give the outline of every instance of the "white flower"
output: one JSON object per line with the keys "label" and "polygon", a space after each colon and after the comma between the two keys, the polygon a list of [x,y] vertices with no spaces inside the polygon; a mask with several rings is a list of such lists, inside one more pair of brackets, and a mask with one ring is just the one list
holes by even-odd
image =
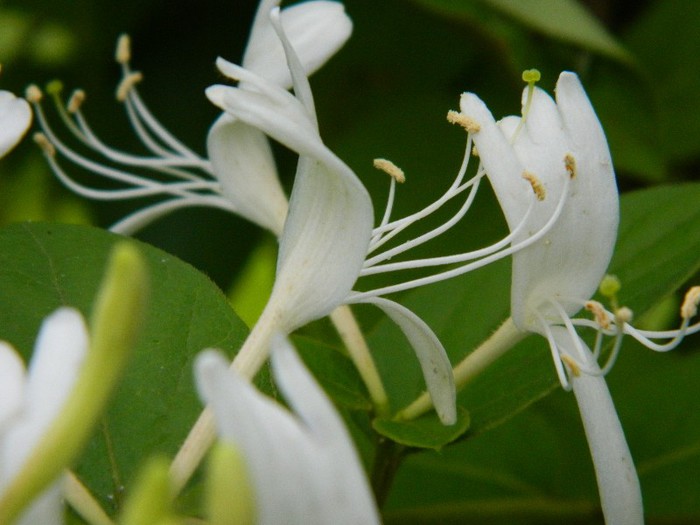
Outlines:
{"label": "white flower", "polygon": [[347,430],[332,404],[303,364],[287,340],[277,335],[273,338],[272,367],[276,383],[291,408],[291,412],[260,393],[246,379],[228,370],[228,362],[214,351],[207,351],[199,355],[195,365],[197,386],[204,402],[213,410],[220,440],[232,443],[243,455],[255,498],[256,523],[263,525],[283,523],[308,525],[333,523],[342,524],[366,524],[379,523],[376,507],[360,462]]}
{"label": "white flower", "polygon": [[[616,305],[615,295],[620,284],[608,277],[600,290],[613,300],[614,312],[606,311],[601,304],[590,300],[603,278],[614,249],[619,218],[618,196],[612,164],[604,132],[576,74],[563,72],[557,81],[555,101],[531,82],[523,94],[523,117],[505,117],[497,124],[482,101],[468,92],[461,97],[461,113],[476,123],[473,138],[483,167],[493,186],[516,242],[523,242],[557,216],[556,221],[536,242],[513,255],[511,307],[513,323],[519,330],[538,333],[547,338],[561,384],[567,390],[573,388],[580,410],[595,467],[604,514],[609,524],[636,524],[644,522],[640,488],[630,452],[603,376],[610,370],[619,351],[623,334],[629,334],[654,350],[670,350],[686,335],[700,330],[700,322],[690,326],[700,295],[700,288],[691,288],[681,310],[683,324],[679,330],[652,332],[638,330],[629,325],[631,311]],[[576,333],[576,326],[594,327],[599,334],[592,352]],[[598,363],[604,335],[614,336],[616,340],[607,363],[601,370]],[[528,196],[531,185],[542,199],[530,213]],[[595,315],[595,320],[571,318],[584,307]],[[653,343],[652,338],[672,339],[664,345]]]}
{"label": "white flower", "polygon": [[[75,382],[87,351],[88,335],[82,316],[75,310],[68,308],[60,308],[44,320],[39,333],[29,369],[25,372],[22,360],[12,347],[0,341],[0,498],[16,476],[21,472],[24,464],[49,427],[61,412]],[[63,513],[59,480],[34,500],[24,512],[18,523],[23,524],[61,524]]]}
{"label": "white flower", "polygon": [[539,333],[548,338],[562,384],[569,386],[562,362],[569,363],[574,389],[594,461],[606,521],[611,524],[643,523],[643,512],[640,488],[631,457],[608,390],[593,355],[571,327],[570,317],[579,311],[597,288],[609,263],[615,242],[619,217],[618,197],[612,164],[603,130],[576,74],[562,73],[556,86],[556,103],[543,91],[531,85],[523,93],[523,117],[507,117],[497,125],[485,105],[474,94],[463,94],[460,105],[462,113],[477,121],[480,128],[473,138],[483,165],[495,191],[511,229],[522,221],[527,204],[525,196],[533,179],[540,185],[543,199],[531,214],[520,236],[528,236],[548,220],[561,195],[566,193],[566,205],[555,225],[535,244],[513,255],[512,318],[518,329]]}
{"label": "white flower", "polygon": [[[123,169],[93,161],[68,147],[52,130],[40,106],[41,93],[35,86],[28,90],[28,98],[33,102],[43,132],[36,137],[57,177],[72,190],[88,198],[110,200],[163,196],[169,199],[148,206],[132,214],[113,226],[112,230],[121,233],[132,233],[173,210],[191,206],[211,206],[235,213],[279,235],[287,212],[287,200],[278,180],[275,163],[266,137],[257,130],[224,113],[212,126],[207,141],[209,159],[203,158],[183,144],[160,124],[147,108],[135,87],[143,76],[130,68],[130,46],[128,37],[122,36],[118,43],[116,57],[123,70],[123,79],[117,91],[117,98],[124,103],[129,118],[139,138],[150,152],[152,156],[140,156],[121,152],[104,144],[91,129],[80,108],[85,97],[84,91],[76,91],[65,108],[59,97],[60,85],[54,84],[50,90],[64,123],[83,144]],[[349,38],[353,25],[339,2],[316,0],[286,7],[281,13],[282,22],[300,56],[305,71],[310,74],[322,66]],[[291,83],[282,48],[269,21],[269,13],[281,0],[261,0],[242,64],[277,85],[288,88]],[[121,189],[94,188],[82,184],[63,171],[56,157],[56,152],[94,173],[117,182]],[[143,175],[138,170],[151,170],[155,176]]]}
{"label": "white flower", "polygon": [[24,135],[31,124],[32,116],[32,112],[30,107],[26,100],[17,97],[12,93],[8,91],[0,90],[0,158],[6,155],[10,150],[14,148]]}
{"label": "white flower", "polygon": [[[279,34],[285,45],[296,96],[243,68],[220,59],[217,64],[223,73],[249,87],[213,86],[206,91],[212,101],[237,119],[259,129],[300,154],[299,164],[291,197],[289,214],[281,237],[275,284],[267,305],[249,339],[257,344],[244,346],[237,358],[237,367],[254,374],[267,357],[269,338],[276,331],[288,333],[314,320],[327,315],[340,305],[353,301],[351,291],[364,266],[373,232],[373,211],[371,201],[364,187],[352,171],[324,145],[320,136],[310,86],[291,45],[278,25]],[[455,395],[450,362],[443,347],[428,326],[414,314],[403,307],[385,299],[373,297],[363,300],[375,304],[386,311],[399,325],[415,348],[440,417],[448,424],[456,419]]]}

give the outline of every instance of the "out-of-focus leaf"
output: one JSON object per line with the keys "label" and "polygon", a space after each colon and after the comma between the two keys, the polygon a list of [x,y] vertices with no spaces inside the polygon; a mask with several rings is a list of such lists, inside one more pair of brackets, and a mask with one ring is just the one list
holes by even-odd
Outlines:
{"label": "out-of-focus leaf", "polygon": [[470,420],[468,412],[460,406],[455,424],[448,426],[443,425],[434,414],[425,415],[415,420],[402,422],[384,419],[375,419],[372,424],[374,429],[382,435],[402,445],[411,447],[428,448],[438,450],[459,438],[469,428]]}
{"label": "out-of-focus leaf", "polygon": [[271,293],[274,281],[277,251],[274,243],[266,239],[251,252],[246,263],[237,276],[228,294],[231,304],[238,315],[248,326],[252,326],[259,317],[263,310]]}
{"label": "out-of-focus leaf", "polygon": [[[231,309],[225,297],[208,278],[190,266],[163,252],[147,245],[137,243],[148,263],[151,285],[150,302],[139,343],[100,428],[86,450],[78,467],[78,474],[107,509],[118,504],[123,489],[130,486],[137,469],[144,459],[155,453],[174,455],[202,408],[194,389],[192,370],[193,359],[200,350],[210,347],[223,349],[229,353],[238,348],[247,330]],[[71,305],[89,316],[111,246],[121,237],[100,230],[86,227],[51,224],[15,224],[0,230],[0,337],[11,341],[26,357],[31,351],[41,320],[60,305]]]}
{"label": "out-of-focus leaf", "polygon": [[700,68],[700,32],[696,30],[700,24],[700,11],[694,3],[683,0],[667,0],[662,2],[651,2],[649,7],[630,29],[624,40],[643,65],[649,77],[650,86],[656,97],[642,106],[642,115],[647,115],[658,103],[659,121],[652,135],[655,146],[672,161],[682,161],[697,157],[700,152],[700,79],[697,73]]}
{"label": "out-of-focus leaf", "polygon": [[608,32],[602,24],[575,0],[473,0],[469,1],[459,0],[416,0],[423,4],[446,14],[472,14],[473,10],[471,3],[480,2],[501,13],[516,20],[527,27],[553,38],[599,53],[618,61],[632,63],[633,59],[629,52]]}

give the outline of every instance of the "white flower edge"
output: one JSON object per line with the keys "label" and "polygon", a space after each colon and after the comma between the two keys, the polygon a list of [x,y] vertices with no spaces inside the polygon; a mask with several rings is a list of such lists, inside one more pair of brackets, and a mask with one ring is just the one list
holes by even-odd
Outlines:
{"label": "white flower edge", "polygon": [[[601,503],[606,521],[609,525],[640,525],[644,523],[641,489],[630,451],[620,421],[604,378],[587,374],[572,377],[573,391],[577,401],[595,470]],[[552,334],[559,348],[578,360],[584,360],[585,364],[592,369],[599,370],[598,364],[584,342],[579,340],[585,356],[574,350],[570,333],[563,327],[551,327]]]}
{"label": "white flower edge", "polygon": [[279,335],[272,340],[272,366],[276,382],[295,414],[293,414],[259,392],[245,379],[230,371],[226,360],[215,352],[207,350],[198,356],[195,365],[196,382],[201,396],[214,412],[221,440],[229,441],[242,451],[255,494],[258,524],[284,523],[309,525],[331,523],[348,524],[379,523],[376,508],[357,454],[340,417],[313,377],[306,369],[287,340]]}
{"label": "white flower edge", "polygon": [[[88,332],[81,314],[73,309],[64,307],[57,310],[46,318],[42,323],[28,370],[25,372],[21,359],[8,344],[0,344],[0,401],[2,418],[0,424],[0,499],[4,490],[21,470],[22,466],[62,409],[71,392],[88,349]],[[39,523],[54,524],[62,523],[62,507],[59,480],[42,493],[24,512],[18,523],[23,524]]]}
{"label": "white flower edge", "polygon": [[32,120],[32,113],[31,108],[27,101],[17,97],[12,93],[4,90],[0,92],[0,158],[4,156],[17,145],[28,129]]}

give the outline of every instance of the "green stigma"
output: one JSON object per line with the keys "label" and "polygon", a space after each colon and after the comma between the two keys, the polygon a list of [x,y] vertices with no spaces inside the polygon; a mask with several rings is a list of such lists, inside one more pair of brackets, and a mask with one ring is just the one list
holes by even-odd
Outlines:
{"label": "green stigma", "polygon": [[531,69],[523,71],[522,76],[522,80],[528,84],[533,85],[541,79],[541,73],[536,69]]}
{"label": "green stigma", "polygon": [[616,276],[612,275],[606,275],[602,280],[600,284],[599,289],[600,293],[605,297],[609,299],[614,299],[621,288],[621,282]]}
{"label": "green stigma", "polygon": [[57,95],[61,93],[63,89],[63,83],[59,80],[55,80],[48,82],[46,86],[46,92],[52,95]]}

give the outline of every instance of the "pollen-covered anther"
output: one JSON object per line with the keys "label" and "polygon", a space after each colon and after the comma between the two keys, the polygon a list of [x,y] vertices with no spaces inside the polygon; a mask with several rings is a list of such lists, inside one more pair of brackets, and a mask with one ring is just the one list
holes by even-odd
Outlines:
{"label": "pollen-covered anther", "polygon": [[536,196],[539,201],[543,201],[546,195],[546,191],[544,186],[540,179],[534,174],[528,171],[523,171],[522,177],[529,182]]}
{"label": "pollen-covered anther", "polygon": [[123,34],[118,37],[117,44],[115,54],[115,60],[120,64],[125,64],[129,62],[131,58],[131,45],[130,38],[128,34]]}
{"label": "pollen-covered anther", "polygon": [[31,103],[40,103],[43,97],[43,94],[40,88],[36,84],[31,84],[26,88],[25,93],[25,98]]}
{"label": "pollen-covered anther", "polygon": [[86,94],[84,90],[78,89],[72,93],[67,105],[67,109],[69,113],[73,113],[77,112],[85,100]]}
{"label": "pollen-covered anther", "polygon": [[142,81],[143,77],[142,73],[138,72],[134,72],[124,77],[117,88],[116,97],[118,101],[123,102],[125,101],[127,97],[130,90],[138,83]]}
{"label": "pollen-covered anther", "polygon": [[471,118],[459,112],[453,110],[449,110],[447,114],[447,118],[448,122],[458,125],[462,127],[469,133],[475,133],[479,132],[481,128],[478,122]]}
{"label": "pollen-covered anther", "polygon": [[700,303],[700,286],[692,286],[688,291],[685,296],[680,312],[683,319],[689,319],[697,315],[698,311],[698,306]]}
{"label": "pollen-covered anther", "polygon": [[43,133],[38,132],[33,135],[33,139],[36,144],[41,148],[45,155],[52,157],[54,157],[56,152],[54,146]]}
{"label": "pollen-covered anther", "polygon": [[561,355],[561,359],[568,367],[574,377],[578,377],[581,375],[581,371],[580,367],[576,361],[572,358],[567,355]]}
{"label": "pollen-covered anther", "polygon": [[572,179],[576,178],[577,174],[576,163],[575,157],[570,153],[567,153],[564,158],[564,162],[565,168],[568,173],[570,178]]}
{"label": "pollen-covered anther", "polygon": [[615,318],[617,325],[621,325],[625,323],[629,323],[633,318],[633,311],[629,308],[624,306],[619,308],[615,312]]}
{"label": "pollen-covered anther", "polygon": [[378,169],[384,172],[393,178],[396,182],[401,183],[405,183],[405,175],[402,169],[397,166],[389,160],[381,158],[373,159],[373,166]]}
{"label": "pollen-covered anther", "polygon": [[591,312],[594,316],[596,323],[603,329],[609,329],[610,325],[610,320],[602,304],[596,301],[591,301],[585,302],[585,309]]}

